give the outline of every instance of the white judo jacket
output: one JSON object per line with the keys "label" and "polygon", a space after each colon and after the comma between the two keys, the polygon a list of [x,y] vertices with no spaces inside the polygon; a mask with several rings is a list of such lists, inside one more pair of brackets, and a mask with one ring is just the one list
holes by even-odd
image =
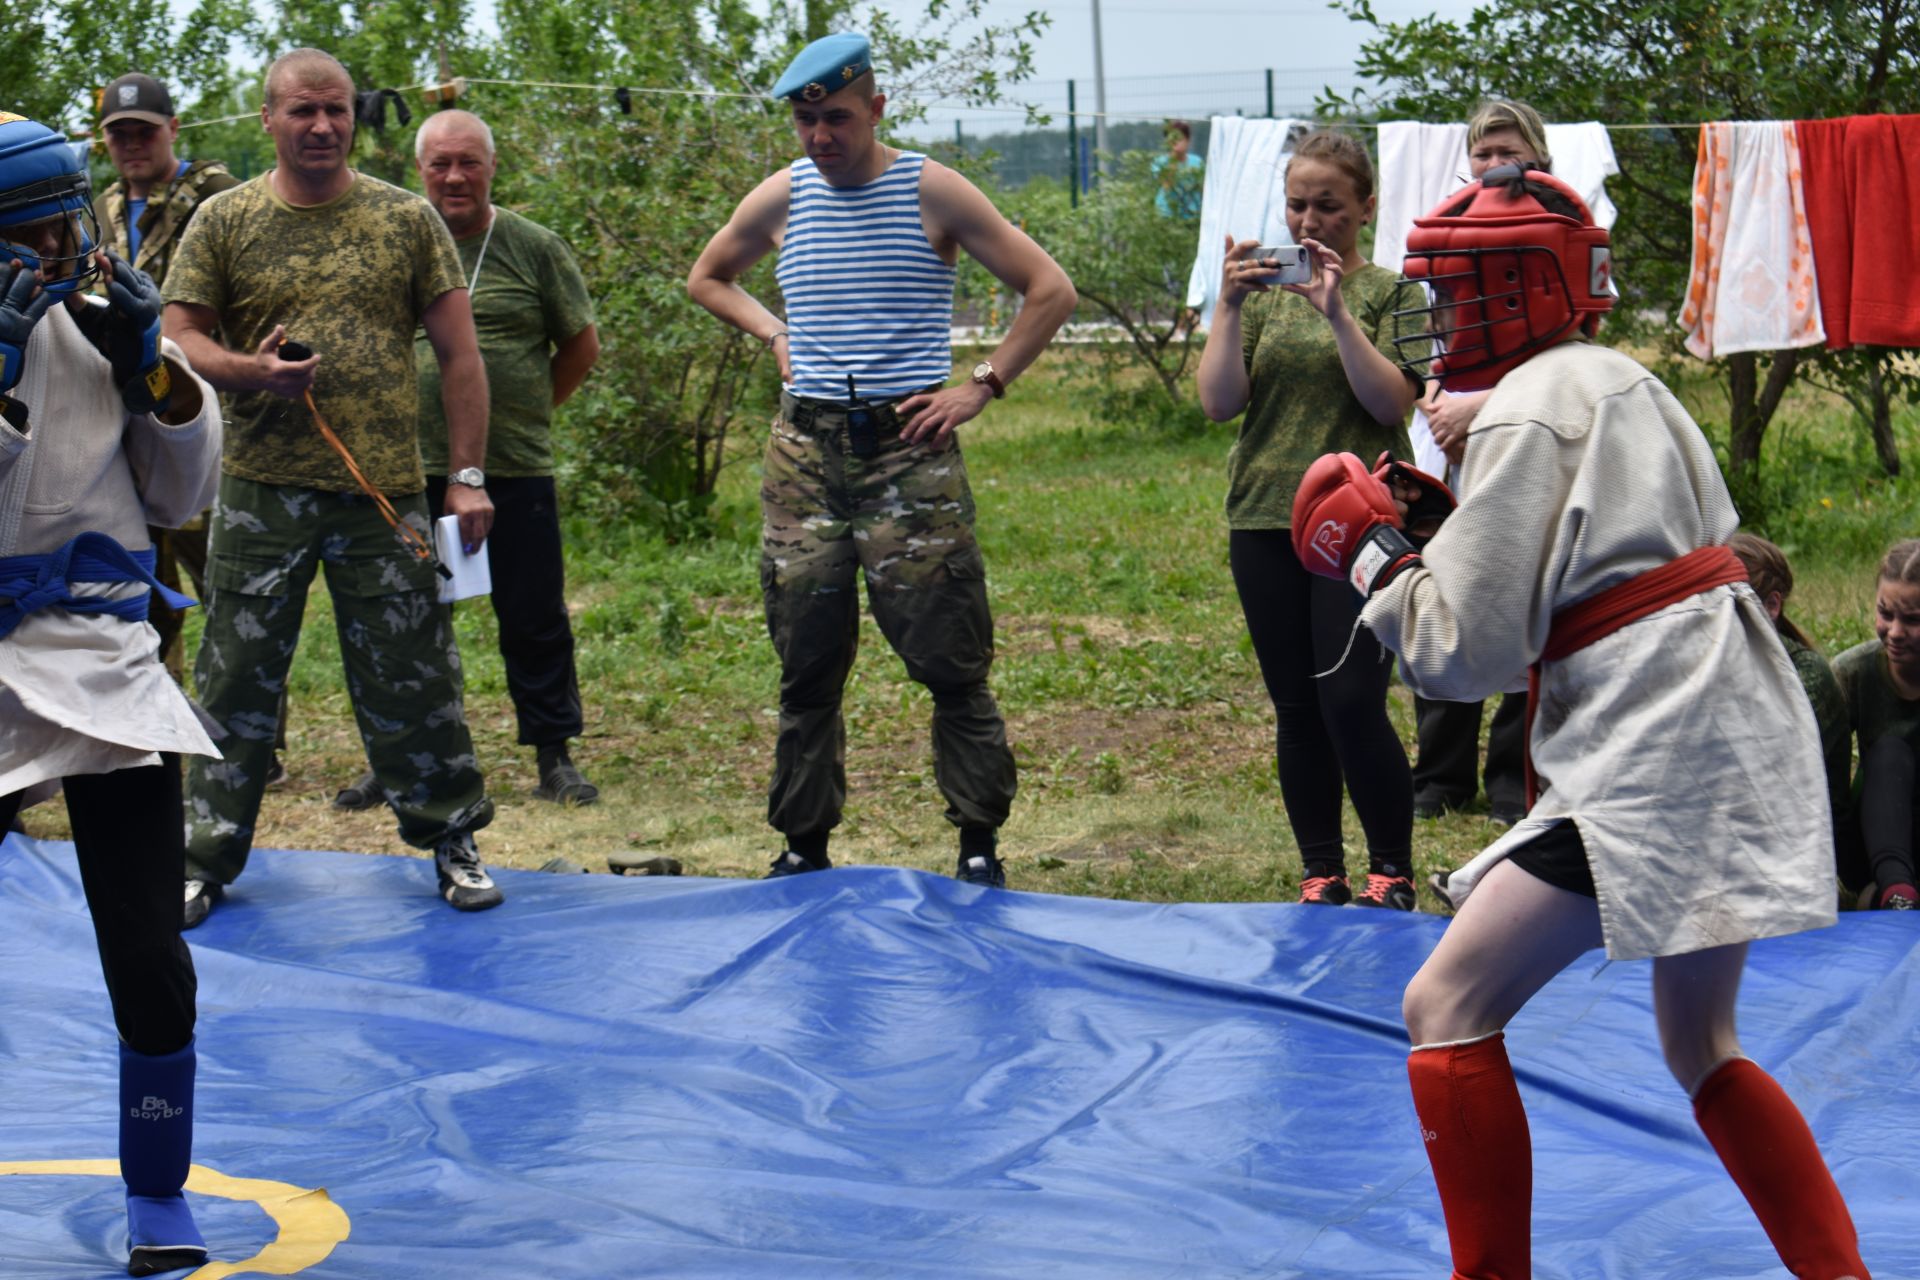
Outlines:
{"label": "white judo jacket", "polygon": [[[171,342],[164,343],[175,376],[199,381],[203,408],[196,419],[171,427],[148,415],[127,414],[106,361],[81,334],[63,304],[55,304],[36,323],[26,348],[23,377],[12,393],[29,409],[29,433],[24,436],[0,419],[0,557],[50,552],[84,531],[102,531],[133,551],[151,546],[146,526],[176,527],[207,507],[217,487],[222,431],[218,399]],[[55,607],[36,611],[0,642],[0,796],[69,775],[102,773],[157,763],[159,751],[219,756],[202,720],[158,659],[158,635],[148,623],[75,613]],[[86,584],[77,589],[128,598],[150,590],[137,584]]]}
{"label": "white judo jacket", "polygon": [[[1462,903],[1489,868],[1562,818],[1576,822],[1592,868],[1607,951],[1616,960],[1675,954],[1830,925],[1836,914],[1834,855],[1818,733],[1807,698],[1761,603],[1744,584],[1718,587],[1668,607],[1544,668],[1530,748],[1543,793],[1529,817],[1449,878],[1449,895]],[[1698,548],[1725,542],[1739,522],[1708,442],[1673,395],[1653,375],[1619,352],[1575,341],[1545,351],[1503,377],[1470,427],[1462,477],[1466,498],[1424,550],[1424,566],[1406,572],[1367,602],[1362,622],[1401,659],[1402,679],[1428,699],[1476,700],[1515,686],[1544,649],[1555,612]]]}

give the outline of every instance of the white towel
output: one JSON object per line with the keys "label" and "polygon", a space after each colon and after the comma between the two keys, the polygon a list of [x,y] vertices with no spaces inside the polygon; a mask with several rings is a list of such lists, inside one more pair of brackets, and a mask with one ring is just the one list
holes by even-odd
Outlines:
{"label": "white towel", "polygon": [[1224,259],[1224,239],[1229,233],[1237,239],[1258,238],[1262,244],[1292,244],[1285,222],[1284,174],[1291,133],[1307,124],[1296,120],[1214,116],[1211,121],[1196,255],[1189,282],[1187,304],[1199,312],[1201,326],[1208,324],[1218,294]]}
{"label": "white towel", "polygon": [[[1447,196],[1469,184],[1465,124],[1430,124],[1415,122],[1392,122],[1381,125],[1378,140],[1379,200],[1373,262],[1397,274],[1402,270],[1407,238],[1415,218],[1425,215]],[[1596,122],[1545,125],[1554,174],[1580,194],[1600,227],[1611,228],[1618,214],[1605,189],[1605,179],[1621,172],[1605,127]]]}

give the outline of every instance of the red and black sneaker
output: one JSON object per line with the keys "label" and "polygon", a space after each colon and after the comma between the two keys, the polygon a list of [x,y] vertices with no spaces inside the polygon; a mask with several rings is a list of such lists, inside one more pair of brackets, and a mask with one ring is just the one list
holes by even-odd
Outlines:
{"label": "red and black sneaker", "polygon": [[1920,909],[1920,893],[1912,884],[1897,884],[1888,887],[1881,891],[1875,904],[1877,909],[1886,910],[1909,910]]}
{"label": "red and black sneaker", "polygon": [[1346,876],[1342,872],[1329,875],[1310,875],[1303,879],[1299,899],[1299,903],[1339,906],[1349,903],[1353,898]]}
{"label": "red and black sneaker", "polygon": [[1411,911],[1415,909],[1417,896],[1412,880],[1405,876],[1390,876],[1369,872],[1365,888],[1353,900],[1354,904],[1359,906]]}

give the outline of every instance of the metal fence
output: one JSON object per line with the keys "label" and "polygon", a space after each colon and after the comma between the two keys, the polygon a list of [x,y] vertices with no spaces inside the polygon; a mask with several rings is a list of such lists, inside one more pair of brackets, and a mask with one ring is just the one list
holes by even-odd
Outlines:
{"label": "metal fence", "polygon": [[[1107,150],[1115,154],[1132,150],[1163,150],[1165,121],[1185,118],[1193,128],[1193,154],[1206,156],[1210,117],[1220,115],[1259,117],[1311,116],[1316,98],[1329,88],[1348,95],[1356,88],[1352,67],[1263,69],[1235,72],[1109,78],[1106,87]],[[1027,81],[1012,87],[1007,96],[1020,104],[1032,104],[1048,121],[1029,126],[1022,106],[976,109],[937,107],[916,133],[925,140],[946,142],[971,155],[988,156],[1001,184],[1016,188],[1040,176],[1063,182],[1072,177],[1081,191],[1097,179],[1097,114],[1095,86],[1087,80]]]}

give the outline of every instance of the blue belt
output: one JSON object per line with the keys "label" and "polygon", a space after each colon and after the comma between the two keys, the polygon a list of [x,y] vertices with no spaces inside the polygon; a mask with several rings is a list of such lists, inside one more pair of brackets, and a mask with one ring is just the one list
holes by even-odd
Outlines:
{"label": "blue belt", "polygon": [[173,609],[193,608],[198,602],[164,585],[153,574],[157,558],[152,550],[130,551],[106,534],[92,531],[80,534],[53,552],[0,558],[0,602],[11,596],[10,602],[0,604],[0,639],[4,639],[30,614],[47,607],[59,607],[75,613],[106,614],[130,621],[143,621],[148,617],[149,592],[126,598],[74,594],[75,583],[146,583]]}

